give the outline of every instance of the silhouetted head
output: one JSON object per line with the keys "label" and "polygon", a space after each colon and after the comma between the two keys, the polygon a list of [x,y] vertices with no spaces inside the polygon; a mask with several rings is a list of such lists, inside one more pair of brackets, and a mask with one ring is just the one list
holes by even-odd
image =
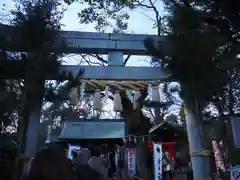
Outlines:
{"label": "silhouetted head", "polygon": [[85,164],[80,164],[76,170],[74,171],[74,175],[76,180],[101,180],[102,178],[102,177],[96,170],[92,169],[89,165]]}
{"label": "silhouetted head", "polygon": [[52,145],[48,147],[37,153],[31,164],[31,168],[30,168],[27,180],[70,180],[71,178],[71,167],[69,162],[63,149],[62,149],[57,145]]}

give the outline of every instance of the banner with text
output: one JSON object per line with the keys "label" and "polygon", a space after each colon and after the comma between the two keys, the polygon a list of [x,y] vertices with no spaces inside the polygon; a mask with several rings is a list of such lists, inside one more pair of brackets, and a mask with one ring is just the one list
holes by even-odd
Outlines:
{"label": "banner with text", "polygon": [[154,155],[153,153],[154,157],[153,156],[154,160],[154,180],[162,180],[162,158],[163,154],[162,149],[162,145],[157,144],[153,143],[153,151]]}
{"label": "banner with text", "polygon": [[127,156],[128,172],[128,176],[131,177],[135,176],[136,174],[136,149],[134,148],[131,148],[127,149]]}

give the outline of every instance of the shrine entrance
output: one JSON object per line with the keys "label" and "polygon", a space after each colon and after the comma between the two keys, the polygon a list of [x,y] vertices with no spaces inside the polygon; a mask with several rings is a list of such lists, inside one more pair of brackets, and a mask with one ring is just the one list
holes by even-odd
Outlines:
{"label": "shrine entrance", "polygon": [[[156,95],[156,101],[160,101],[159,92],[159,80],[167,77],[167,74],[157,67],[125,67],[124,55],[147,55],[147,53],[143,42],[149,35],[117,34],[91,33],[86,32],[81,32],[61,31],[60,34],[62,40],[66,42],[66,48],[58,48],[58,41],[53,50],[65,53],[89,53],[108,54],[107,66],[83,66],[61,65],[60,72],[70,73],[74,76],[79,78],[81,82],[81,86],[85,86],[87,92],[94,92],[95,102],[95,110],[99,110],[103,93],[106,87],[109,87],[109,90],[112,94],[112,98],[116,103],[113,109],[118,113],[125,113],[125,117],[132,113],[141,108],[137,102],[141,96],[145,99],[149,85],[151,85]],[[32,114],[29,120],[27,132],[26,145],[24,154],[28,157],[33,157],[39,148],[37,144],[39,133],[41,106],[41,100],[39,100],[37,108]],[[25,65],[23,61],[13,61],[5,62],[0,75],[3,78],[20,79],[24,78],[25,70]],[[12,44],[19,43],[14,35],[17,30],[16,28],[5,25],[0,25],[0,35],[9,39],[11,39]],[[137,141],[142,144],[141,147],[146,147],[145,145],[148,134],[148,126],[145,126],[144,122],[138,126],[144,125],[146,131],[144,135],[139,134],[137,139],[135,138],[131,139],[132,135],[126,134],[124,138],[129,138],[132,142]],[[121,96],[124,94],[126,100],[127,95],[126,91],[130,91],[130,100],[128,99],[128,103],[125,108],[130,111],[123,112],[123,105],[120,101],[125,99]],[[123,120],[127,123],[125,132],[129,132],[130,121],[136,119],[143,118],[143,114],[135,117]],[[54,80],[59,74],[51,72],[45,80]],[[71,92],[71,95],[79,95],[79,87],[74,87]],[[19,51],[16,46],[7,47],[5,48],[10,51]],[[164,43],[164,37],[154,36],[154,39]],[[133,136],[135,136],[135,129],[133,128]],[[28,53],[28,48],[23,50]],[[80,78],[79,76],[80,72],[83,72]],[[140,156],[145,153],[139,152]]]}
{"label": "shrine entrance", "polygon": [[[154,165],[148,170],[152,173],[152,169],[157,169],[157,166],[161,166],[160,171],[161,169],[160,173],[162,173],[162,177],[164,177],[164,179],[169,180],[187,179],[187,173],[189,173],[185,170],[188,168],[189,157],[188,152],[188,148],[187,135],[186,135],[184,130],[177,126],[166,122],[163,122],[150,130],[150,139],[151,139],[148,143],[148,150],[150,154],[149,158],[153,158],[153,160],[149,160],[151,166],[152,163]],[[156,145],[160,145],[162,150],[160,154],[161,158],[161,163],[157,165],[153,163],[152,162],[156,156],[154,150],[154,146]],[[150,176],[154,176],[154,174]]]}

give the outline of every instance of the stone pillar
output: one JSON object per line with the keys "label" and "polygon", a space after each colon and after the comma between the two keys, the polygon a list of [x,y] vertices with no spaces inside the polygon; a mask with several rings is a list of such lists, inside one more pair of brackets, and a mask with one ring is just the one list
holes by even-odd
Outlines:
{"label": "stone pillar", "polygon": [[[40,121],[41,113],[41,102],[36,108],[34,112],[33,111],[29,118],[27,130],[26,135],[25,147],[24,151],[24,155],[27,157],[34,157],[36,153],[39,149],[39,145],[38,141],[39,137]],[[23,172],[22,170],[23,175],[27,175],[26,174],[29,168],[29,162],[25,162],[23,168]]]}
{"label": "stone pillar", "polygon": [[[202,126],[201,122],[198,122],[197,119],[198,118],[190,109],[186,108],[185,110],[185,114],[186,120],[187,130],[189,145],[190,152],[191,158],[192,166],[194,177],[195,180],[207,180],[209,179],[211,174],[210,171],[210,158],[207,156],[200,155],[200,153],[202,153],[204,149],[203,144],[202,145],[203,140],[201,134],[202,133],[201,130]],[[199,154],[199,155],[197,154],[198,152]]]}
{"label": "stone pillar", "polygon": [[29,119],[27,131],[26,138],[26,143],[25,150],[24,152],[25,156],[34,156],[38,149],[38,140],[40,124],[41,108],[42,107],[38,107],[31,115]]}

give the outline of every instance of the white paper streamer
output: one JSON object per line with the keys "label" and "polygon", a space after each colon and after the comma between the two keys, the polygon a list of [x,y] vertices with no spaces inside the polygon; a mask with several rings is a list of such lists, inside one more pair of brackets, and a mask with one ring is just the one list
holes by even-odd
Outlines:
{"label": "white paper streamer", "polygon": [[80,100],[83,100],[85,91],[85,83],[84,80],[81,84],[80,91]]}
{"label": "white paper streamer", "polygon": [[109,88],[110,87],[106,86],[104,92],[104,102],[107,103],[109,96]]}
{"label": "white paper streamer", "polygon": [[138,108],[139,104],[138,100],[140,99],[141,95],[140,91],[138,90],[134,93],[133,98],[133,108],[136,110]]}

